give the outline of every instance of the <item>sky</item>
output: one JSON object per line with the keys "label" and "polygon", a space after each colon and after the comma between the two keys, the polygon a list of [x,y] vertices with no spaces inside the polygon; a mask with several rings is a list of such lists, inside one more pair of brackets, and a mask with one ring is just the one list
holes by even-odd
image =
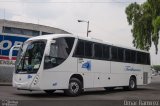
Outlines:
{"label": "sky", "polygon": [[[112,43],[124,46],[133,47],[132,40],[133,40],[131,32],[131,26],[129,26],[126,18],[125,9],[130,3],[135,2],[142,3],[146,0],[0,0],[0,18],[3,19],[26,22],[44,25],[50,26],[66,30],[67,31],[76,35],[82,36],[86,37],[87,23],[78,23],[77,19],[78,20],[83,20],[88,21],[90,22],[89,26],[89,30],[91,30],[90,34],[89,32],[89,37],[92,37],[98,39],[104,40],[109,42]],[[160,52],[156,55],[155,56],[155,51],[154,46],[153,46],[150,51],[151,55],[151,63],[155,65],[156,64],[160,64]],[[160,49],[160,43],[159,45],[159,51]]]}

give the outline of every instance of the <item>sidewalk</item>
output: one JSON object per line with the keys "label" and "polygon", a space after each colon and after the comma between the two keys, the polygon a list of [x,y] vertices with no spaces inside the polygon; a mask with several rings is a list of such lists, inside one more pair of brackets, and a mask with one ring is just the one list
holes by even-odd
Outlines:
{"label": "sidewalk", "polygon": [[0,86],[12,86],[12,83],[8,82],[0,82]]}

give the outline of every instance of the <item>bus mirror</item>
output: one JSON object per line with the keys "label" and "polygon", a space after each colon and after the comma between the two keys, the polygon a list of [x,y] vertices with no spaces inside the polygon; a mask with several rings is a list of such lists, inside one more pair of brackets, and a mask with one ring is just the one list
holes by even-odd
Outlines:
{"label": "bus mirror", "polygon": [[12,58],[13,50],[17,50],[18,51],[21,46],[22,45],[15,45],[10,49],[9,53],[9,57],[10,61]]}

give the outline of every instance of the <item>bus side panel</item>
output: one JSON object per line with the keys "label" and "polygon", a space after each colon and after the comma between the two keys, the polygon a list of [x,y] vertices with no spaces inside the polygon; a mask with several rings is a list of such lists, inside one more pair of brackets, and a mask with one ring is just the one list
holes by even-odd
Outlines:
{"label": "bus side panel", "polygon": [[94,87],[105,87],[109,82],[108,81],[110,80],[108,80],[110,72],[110,61],[98,60],[92,60],[92,71],[94,74]]}
{"label": "bus side panel", "polygon": [[[40,81],[41,83],[40,82],[40,87],[42,90],[53,89],[67,89],[68,87],[69,80],[68,82],[68,80],[70,76],[72,73],[68,72],[58,72],[61,70],[55,71],[53,70],[51,71],[48,71],[44,72],[42,77]],[[52,71],[54,71],[53,73]]]}
{"label": "bus side panel", "polygon": [[135,75],[137,80],[137,84],[141,84],[143,81],[141,77],[142,77],[143,71],[143,67],[142,65],[138,65],[127,63],[115,62],[111,62],[111,80],[112,86],[128,86],[129,84],[129,80],[131,76],[131,75]]}
{"label": "bus side panel", "polygon": [[110,83],[111,81],[111,86],[124,86],[128,85],[129,82],[130,72],[128,72],[125,70],[125,66],[131,65],[132,64],[117,62],[111,62],[111,76],[110,81],[111,79]]}
{"label": "bus side panel", "polygon": [[134,67],[132,67],[136,70],[132,72],[135,73],[136,78],[137,82],[137,85],[143,85],[143,74],[144,68],[143,70],[143,65],[139,64],[134,64]]}
{"label": "bus side panel", "polygon": [[72,74],[77,73],[77,58],[75,58],[69,57],[68,59],[58,66],[57,66],[53,68],[43,70],[40,78],[40,88],[43,89],[68,89],[69,82],[71,75],[74,75]]}

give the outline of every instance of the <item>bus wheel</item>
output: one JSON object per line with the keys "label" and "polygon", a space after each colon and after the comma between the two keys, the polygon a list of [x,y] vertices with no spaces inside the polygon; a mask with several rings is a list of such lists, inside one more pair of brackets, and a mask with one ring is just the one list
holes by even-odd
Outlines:
{"label": "bus wheel", "polygon": [[126,90],[130,90],[131,91],[136,89],[137,87],[136,78],[132,77],[131,77],[129,81],[129,86],[125,86],[123,87],[125,91]]}
{"label": "bus wheel", "polygon": [[137,88],[136,79],[133,77],[131,77],[129,83],[129,88],[128,86],[129,90],[135,90]]}
{"label": "bus wheel", "polygon": [[44,90],[47,94],[51,95],[57,90]]}
{"label": "bus wheel", "polygon": [[69,96],[77,96],[82,93],[83,89],[82,91],[82,84],[80,80],[76,78],[71,78],[69,84],[69,88],[65,90],[64,89],[64,93]]}

